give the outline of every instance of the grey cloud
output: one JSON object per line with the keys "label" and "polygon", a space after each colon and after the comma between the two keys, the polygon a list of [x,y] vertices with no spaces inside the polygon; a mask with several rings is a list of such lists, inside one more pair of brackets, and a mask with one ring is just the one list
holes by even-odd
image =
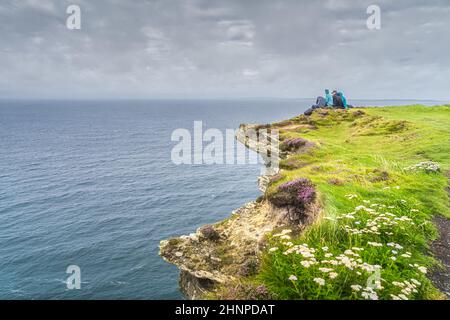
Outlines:
{"label": "grey cloud", "polygon": [[[450,26],[450,2],[446,0],[378,0],[382,13],[382,30],[372,32],[366,28],[366,8],[374,2],[363,0],[324,0],[320,1],[282,0],[173,0],[95,0],[4,0],[0,5],[0,27],[2,38],[0,45],[0,97],[103,97],[107,98],[122,97],[150,98],[155,97],[228,97],[251,96],[312,97],[321,92],[324,87],[342,88],[349,96],[361,98],[412,98],[450,99],[446,85],[450,75],[450,43],[446,36]],[[66,9],[69,4],[79,4],[82,10],[82,30],[72,31],[65,27]]]}

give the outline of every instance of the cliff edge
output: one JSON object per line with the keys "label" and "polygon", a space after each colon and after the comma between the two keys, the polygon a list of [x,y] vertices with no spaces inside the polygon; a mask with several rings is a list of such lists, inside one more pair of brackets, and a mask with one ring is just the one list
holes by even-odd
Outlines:
{"label": "cliff edge", "polygon": [[[258,179],[263,196],[235,211],[225,221],[199,228],[195,234],[163,241],[160,245],[160,256],[180,269],[180,288],[188,299],[299,299],[404,300],[444,299],[450,285],[448,261],[450,251],[447,234],[450,214],[448,187],[450,164],[450,106],[429,107],[415,105],[402,107],[356,108],[349,110],[317,109],[309,116],[302,115],[285,121],[268,125],[242,125],[237,133],[237,139],[249,148],[258,152],[270,150],[263,156],[268,171]],[[279,147],[272,148],[272,141]]]}
{"label": "cliff edge", "polygon": [[[320,211],[319,203],[310,206],[301,213],[302,220],[293,219],[289,211],[289,206],[276,206],[266,199],[261,198],[257,201],[248,203],[232,212],[231,217],[217,224],[200,227],[196,233],[160,242],[160,256],[166,261],[177,266],[180,270],[180,288],[183,294],[189,299],[201,299],[216,289],[218,285],[223,285],[232,283],[241,277],[247,277],[256,274],[260,264],[261,253],[266,249],[266,236],[277,230],[289,227],[297,233],[301,232],[305,226],[313,221]],[[279,171],[276,167],[269,166],[270,159],[278,155],[279,149],[272,144],[274,137],[269,135],[262,139],[259,135],[266,134],[264,126],[254,125],[241,125],[236,134],[236,139],[248,148],[261,154],[266,163],[266,172],[258,178],[259,187],[262,192],[266,191],[270,182],[276,179]],[[260,152],[269,148],[271,157],[267,157],[267,152]],[[284,152],[281,156],[285,158],[288,154]]]}

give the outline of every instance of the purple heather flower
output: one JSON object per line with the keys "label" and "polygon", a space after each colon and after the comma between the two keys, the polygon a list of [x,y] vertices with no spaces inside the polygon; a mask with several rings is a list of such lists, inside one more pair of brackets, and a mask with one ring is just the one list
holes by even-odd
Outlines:
{"label": "purple heather flower", "polygon": [[308,141],[302,138],[289,138],[284,141],[284,145],[289,149],[296,149],[301,147],[307,144]]}
{"label": "purple heather flower", "polygon": [[315,189],[312,183],[309,179],[300,178],[295,180],[285,183],[279,186],[279,190],[286,192],[292,195],[295,200],[293,201],[298,201],[298,204],[303,205],[310,203],[315,200],[316,193]]}
{"label": "purple heather flower", "polygon": [[313,201],[315,196],[315,191],[313,187],[311,186],[306,186],[299,190],[298,199],[303,203],[309,203]]}

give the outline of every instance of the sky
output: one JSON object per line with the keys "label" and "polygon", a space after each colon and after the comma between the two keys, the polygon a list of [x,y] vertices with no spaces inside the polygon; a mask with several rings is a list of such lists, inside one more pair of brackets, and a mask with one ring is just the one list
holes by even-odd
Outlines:
{"label": "sky", "polygon": [[[342,90],[349,97],[361,99],[423,99],[450,100],[450,0],[284,0],[25,0],[1,0],[0,8],[0,98],[137,98],[249,98],[253,97],[296,98],[317,97],[326,88]],[[66,27],[67,7],[74,4],[81,8],[81,30],[71,30]],[[375,3],[381,10],[381,29],[369,31],[367,8]]]}

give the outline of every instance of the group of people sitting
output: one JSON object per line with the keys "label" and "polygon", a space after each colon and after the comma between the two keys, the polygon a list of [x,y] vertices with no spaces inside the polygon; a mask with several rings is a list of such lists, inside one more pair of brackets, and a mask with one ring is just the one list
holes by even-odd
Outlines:
{"label": "group of people sitting", "polygon": [[325,97],[321,96],[317,97],[316,104],[314,105],[306,111],[305,110],[305,115],[311,115],[314,110],[320,108],[330,108],[347,109],[353,107],[349,105],[348,106],[346,97],[344,96],[342,92],[339,92],[335,90],[330,94],[330,92],[327,88],[325,91]]}

